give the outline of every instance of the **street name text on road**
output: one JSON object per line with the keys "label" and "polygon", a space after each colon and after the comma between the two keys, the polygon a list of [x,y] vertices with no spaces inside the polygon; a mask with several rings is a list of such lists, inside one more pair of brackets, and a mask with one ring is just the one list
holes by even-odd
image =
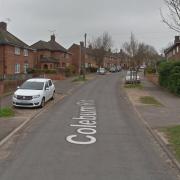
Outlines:
{"label": "street name text on road", "polygon": [[76,131],[78,133],[71,135],[67,136],[66,140],[70,143],[75,144],[81,145],[85,145],[92,144],[96,142],[95,133],[96,135],[96,109],[94,100],[81,100],[76,104],[80,106],[80,115],[77,119],[76,117],[71,118],[77,122],[74,124],[72,124],[69,126],[77,128]]}

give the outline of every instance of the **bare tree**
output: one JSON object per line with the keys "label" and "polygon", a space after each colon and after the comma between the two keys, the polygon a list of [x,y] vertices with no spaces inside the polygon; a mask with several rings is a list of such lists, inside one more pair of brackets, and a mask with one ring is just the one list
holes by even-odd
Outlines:
{"label": "bare tree", "polygon": [[92,40],[92,42],[90,42],[90,44],[92,47],[96,62],[99,67],[103,65],[103,61],[106,54],[112,47],[113,43],[112,38],[109,34],[108,32],[104,32],[102,35]]}
{"label": "bare tree", "polygon": [[134,68],[135,68],[135,63],[138,51],[138,42],[135,37],[133,33],[131,33],[130,41],[129,42],[125,42],[123,45],[123,51],[127,54],[129,61],[129,67]]}
{"label": "bare tree", "polygon": [[131,33],[130,41],[124,43],[123,48],[124,52],[126,53],[129,58],[130,62],[129,66],[134,69],[139,69],[140,66],[144,63],[148,64],[150,62],[154,60],[159,56],[157,52],[154,47],[141,42],[141,43],[138,42],[135,37],[133,33]]}
{"label": "bare tree", "polygon": [[167,15],[165,16],[162,10],[163,9],[160,9],[160,13],[162,18],[162,21],[171,29],[177,32],[180,32],[180,0],[164,0],[166,6],[168,10],[169,11]]}
{"label": "bare tree", "polygon": [[[129,67],[131,71],[136,71],[136,79],[137,77],[137,72],[138,72],[141,65],[145,63],[146,64],[155,64],[153,63],[157,62],[157,57],[159,57],[158,53],[157,52],[154,47],[151,46],[144,43],[139,43],[136,39],[133,33],[131,33],[130,41],[123,44],[123,50],[126,54],[129,60]],[[131,74],[133,77],[132,73]]]}

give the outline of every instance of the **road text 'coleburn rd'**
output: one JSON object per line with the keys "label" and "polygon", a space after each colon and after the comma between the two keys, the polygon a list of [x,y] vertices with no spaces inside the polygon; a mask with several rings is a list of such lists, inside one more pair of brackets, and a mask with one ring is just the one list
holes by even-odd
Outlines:
{"label": "road text 'coleburn rd'", "polygon": [[70,124],[71,127],[76,128],[76,133],[75,133],[71,135],[67,136],[66,140],[70,143],[75,144],[81,145],[85,145],[92,144],[96,142],[96,136],[95,138],[96,130],[96,123],[97,125],[96,118],[96,109],[94,100],[80,100],[77,104],[79,107],[80,105],[80,114],[78,118],[74,117],[72,118],[74,122],[73,124]]}

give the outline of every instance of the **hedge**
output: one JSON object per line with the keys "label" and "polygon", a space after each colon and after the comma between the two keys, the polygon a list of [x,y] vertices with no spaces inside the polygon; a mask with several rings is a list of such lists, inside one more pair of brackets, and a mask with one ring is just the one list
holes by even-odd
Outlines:
{"label": "hedge", "polygon": [[180,95],[180,62],[170,61],[172,62],[164,62],[160,63],[158,68],[159,74],[159,84],[163,87],[167,88],[168,89],[173,93],[178,94],[176,95]]}

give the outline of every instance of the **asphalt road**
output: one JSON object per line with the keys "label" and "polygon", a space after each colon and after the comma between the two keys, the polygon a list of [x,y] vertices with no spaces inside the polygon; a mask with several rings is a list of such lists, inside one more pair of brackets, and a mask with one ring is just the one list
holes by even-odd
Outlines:
{"label": "asphalt road", "polygon": [[[151,137],[131,106],[120,86],[121,80],[120,73],[101,76],[87,83],[75,92],[68,96],[58,103],[52,108],[35,119],[28,128],[25,129],[21,136],[11,150],[11,154],[9,158],[5,160],[0,160],[0,180],[175,180],[176,176],[173,171],[165,161],[158,146]],[[77,104],[82,99],[81,103]]]}

